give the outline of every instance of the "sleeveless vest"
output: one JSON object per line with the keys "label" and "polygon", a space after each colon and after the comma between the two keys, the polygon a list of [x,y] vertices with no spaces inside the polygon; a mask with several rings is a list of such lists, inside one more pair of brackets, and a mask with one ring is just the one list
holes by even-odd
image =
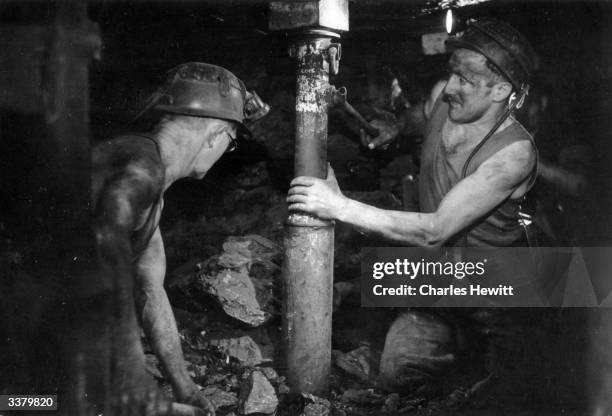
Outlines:
{"label": "sleeveless vest", "polygon": [[[441,94],[435,103],[430,120],[427,124],[425,134],[425,141],[422,148],[421,167],[419,181],[419,189],[420,211],[426,213],[435,212],[443,198],[456,183],[460,181],[463,168],[472,150],[451,154],[447,153],[442,143],[442,130],[448,115],[448,104],[443,102]],[[523,198],[514,200],[508,199],[504,201],[486,215],[479,219],[468,229],[452,237],[446,244],[450,246],[468,246],[495,247],[510,246],[522,236],[523,230],[519,223],[519,206]],[[480,165],[498,151],[515,142],[523,140],[530,140],[535,149],[533,139],[520,123],[515,121],[510,126],[493,134],[472,158],[466,172],[466,177],[475,172]],[[529,186],[530,189],[536,177],[537,169],[537,164],[531,175]]]}

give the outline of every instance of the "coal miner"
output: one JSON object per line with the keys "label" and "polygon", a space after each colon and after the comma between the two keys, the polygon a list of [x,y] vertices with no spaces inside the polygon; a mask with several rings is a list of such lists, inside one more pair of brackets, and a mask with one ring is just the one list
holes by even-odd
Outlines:
{"label": "coal miner", "polygon": [[327,180],[308,177],[297,177],[292,182],[287,200],[291,209],[310,213],[324,219],[339,220],[405,245],[426,246],[456,245],[461,246],[511,246],[521,238],[522,230],[519,224],[519,202],[535,181],[537,156],[532,137],[510,114],[524,98],[536,59],[532,47],[523,36],[507,24],[490,20],[481,20],[470,25],[463,35],[450,38],[446,45],[455,48],[449,60],[449,80],[435,87],[422,109],[426,118],[419,187],[420,213],[378,209],[347,198],[341,193],[331,168]]}
{"label": "coal miner", "polygon": [[[303,211],[324,219],[341,221],[401,245],[430,247],[451,246],[503,247],[523,245],[524,230],[519,221],[520,203],[535,181],[537,173],[537,152],[532,137],[513,116],[514,109],[521,106],[528,92],[530,79],[535,70],[537,58],[532,47],[522,34],[506,23],[490,19],[472,21],[465,31],[448,39],[445,44],[452,50],[448,65],[449,75],[447,80],[436,84],[429,97],[419,108],[413,106],[409,110],[421,114],[412,114],[407,120],[422,120],[423,143],[419,181],[420,213],[379,209],[345,197],[340,190],[331,166],[326,180],[309,177],[298,177],[293,180],[287,198],[289,209]],[[435,345],[451,344],[449,335],[443,340],[435,338],[447,332],[447,323],[431,316],[428,312],[408,311],[401,315],[389,331],[381,365],[381,373],[386,373],[392,380],[394,371],[384,357],[394,349],[406,355],[405,364],[423,370],[417,374],[439,375],[455,358],[451,347],[446,351],[423,351],[424,340],[415,338],[432,336]],[[404,126],[396,124],[381,129],[380,137],[368,139],[370,148],[384,145],[395,138]],[[392,338],[401,332],[408,334],[402,342]]]}
{"label": "coal miner", "polygon": [[165,85],[153,96],[146,109],[153,108],[162,115],[151,133],[126,135],[102,142],[94,148],[92,159],[93,178],[92,191],[94,217],[93,222],[99,260],[104,271],[112,276],[115,306],[112,333],[111,383],[113,388],[136,397],[149,394],[154,389],[152,380],[145,370],[145,358],[140,339],[139,321],[171,383],[176,401],[199,407],[214,415],[214,410],[188,374],[182,352],[176,324],[163,284],[166,270],[164,246],[159,226],[165,192],[175,181],[187,177],[201,179],[221,156],[235,148],[237,135],[245,119],[262,115],[261,102],[256,95],[247,92],[242,81],[226,69],[205,63],[186,63],[172,70]]}

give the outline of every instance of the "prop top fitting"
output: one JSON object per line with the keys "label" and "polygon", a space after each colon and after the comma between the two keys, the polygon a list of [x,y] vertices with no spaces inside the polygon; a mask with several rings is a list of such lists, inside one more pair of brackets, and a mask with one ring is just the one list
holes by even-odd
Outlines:
{"label": "prop top fitting", "polygon": [[269,25],[269,29],[273,31],[278,30],[294,31],[311,30],[316,30],[320,29],[324,31],[340,32],[349,30],[349,21],[348,0],[321,0],[299,1],[274,1],[270,3]]}

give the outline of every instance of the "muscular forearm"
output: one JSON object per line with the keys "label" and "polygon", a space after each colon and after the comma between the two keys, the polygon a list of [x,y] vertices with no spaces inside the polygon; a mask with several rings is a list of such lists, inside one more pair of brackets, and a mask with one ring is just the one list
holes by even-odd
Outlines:
{"label": "muscular forearm", "polygon": [[289,210],[305,212],[327,220],[331,219],[341,221],[370,232],[379,234],[385,238],[406,245],[430,247],[440,246],[453,236],[465,230],[480,219],[487,215],[515,192],[520,185],[525,183],[527,174],[532,170],[535,163],[535,153],[530,142],[525,140],[508,146],[497,153],[486,161],[473,173],[459,182],[447,193],[439,204],[435,212],[429,213],[421,213],[387,210],[380,209],[349,199],[341,193],[332,168],[328,167],[328,176],[325,180],[303,176],[295,178],[291,183],[287,199]]}
{"label": "muscular forearm", "polygon": [[354,226],[366,232],[378,234],[387,239],[404,245],[432,247],[442,244],[445,238],[438,227],[435,214],[429,214],[379,209],[345,197],[343,208],[336,214],[337,220]]}

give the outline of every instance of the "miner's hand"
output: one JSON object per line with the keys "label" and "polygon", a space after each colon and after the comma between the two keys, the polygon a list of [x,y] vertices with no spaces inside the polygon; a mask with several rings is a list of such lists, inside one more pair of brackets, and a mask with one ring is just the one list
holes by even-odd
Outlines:
{"label": "miner's hand", "polygon": [[315,216],[321,219],[328,220],[337,219],[339,214],[346,205],[347,200],[341,192],[338,185],[333,169],[328,165],[328,175],[325,180],[317,178],[304,176],[296,177],[291,183],[287,199],[288,207],[290,211],[301,211]]}
{"label": "miner's hand", "polygon": [[371,138],[364,130],[360,130],[361,143],[366,147],[370,149],[382,148],[386,149],[390,143],[396,140],[399,133],[399,129],[396,120],[388,120],[376,119],[370,122],[371,125],[379,130],[380,134],[376,138]]}
{"label": "miner's hand", "polygon": [[207,399],[202,391],[201,391],[194,394],[186,403],[197,407],[201,409],[206,416],[215,416],[215,406],[211,403],[209,399]]}

